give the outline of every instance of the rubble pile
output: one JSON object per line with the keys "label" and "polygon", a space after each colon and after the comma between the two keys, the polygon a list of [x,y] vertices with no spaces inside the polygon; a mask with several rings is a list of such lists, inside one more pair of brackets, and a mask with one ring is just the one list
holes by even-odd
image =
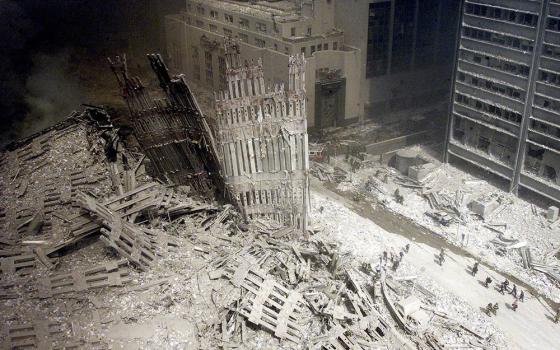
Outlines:
{"label": "rubble pile", "polygon": [[[358,193],[373,205],[381,205],[391,211],[403,216],[445,238],[450,242],[463,248],[486,263],[521,279],[540,293],[556,301],[560,301],[560,292],[557,275],[559,263],[552,253],[560,247],[560,238],[557,234],[560,220],[552,221],[547,220],[547,211],[501,190],[486,181],[474,178],[449,165],[442,165],[421,148],[416,147],[411,150],[433,165],[428,173],[420,180],[410,177],[416,173],[411,172],[411,165],[405,173],[388,164],[380,163],[351,172],[345,181],[338,184],[337,190],[353,194]],[[350,165],[340,159],[335,159],[336,167],[350,170]]]}
{"label": "rubble pile", "polygon": [[248,224],[233,206],[196,197],[187,186],[167,186],[146,175],[144,155],[129,151],[103,109],[90,109],[73,115],[64,122],[12,147],[2,155],[1,185],[2,215],[0,298],[3,310],[12,310],[0,315],[3,327],[0,341],[4,348],[33,347],[104,349],[121,346],[136,348],[246,348],[325,349],[414,348],[439,349],[449,343],[480,347],[493,346],[495,340],[433,308],[437,298],[430,292],[419,287],[411,289],[408,281],[401,279],[380,264],[358,262],[352,254],[342,253],[331,237],[320,234],[320,229],[308,231],[308,240],[298,229],[261,218]]}

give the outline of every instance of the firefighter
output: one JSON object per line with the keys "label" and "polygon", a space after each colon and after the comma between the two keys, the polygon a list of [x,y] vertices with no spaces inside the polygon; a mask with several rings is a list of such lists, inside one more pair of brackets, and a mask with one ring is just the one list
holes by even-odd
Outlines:
{"label": "firefighter", "polygon": [[472,275],[473,276],[477,276],[475,275],[479,272],[478,271],[479,262],[475,262],[471,271]]}

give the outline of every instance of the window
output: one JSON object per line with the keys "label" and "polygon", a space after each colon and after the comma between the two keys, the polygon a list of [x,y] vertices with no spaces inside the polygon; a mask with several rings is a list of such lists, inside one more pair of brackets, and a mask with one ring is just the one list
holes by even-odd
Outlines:
{"label": "window", "polygon": [[338,50],[338,42],[333,42],[333,50]]}
{"label": "window", "polygon": [[233,17],[233,16],[228,14],[224,14],[224,18],[226,22],[232,23],[234,22]]}
{"label": "window", "polygon": [[297,28],[293,27],[291,29],[291,35],[292,37],[296,35],[296,29]]}
{"label": "window", "polygon": [[212,62],[213,56],[212,58],[212,53],[208,51],[205,51],[205,57],[206,77],[206,82],[211,85],[213,85],[213,67]]}
{"label": "window", "polygon": [[276,43],[274,43],[274,50],[277,51],[278,51],[278,44]]}
{"label": "window", "polygon": [[196,20],[196,26],[201,28],[205,26],[204,25],[203,21],[199,20]]}
{"label": "window", "polygon": [[328,43],[324,43],[323,46],[323,50],[328,50],[329,48],[329,47]]}
{"label": "window", "polygon": [[204,15],[205,13],[205,9],[201,6],[197,6],[197,13],[200,15]]}
{"label": "window", "polygon": [[191,24],[192,22],[192,20],[190,16],[185,16],[185,21],[187,24]]}
{"label": "window", "polygon": [[249,41],[248,35],[243,33],[239,33],[239,39],[244,42],[246,43],[250,42]]}
{"label": "window", "polygon": [[211,32],[217,32],[217,26],[212,24],[209,24],[209,28]]}
{"label": "window", "polygon": [[321,51],[322,47],[322,44],[318,44],[317,47],[317,51]]}
{"label": "window", "polygon": [[249,20],[244,18],[240,18],[240,19],[239,23],[242,28],[249,28]]}
{"label": "window", "polygon": [[302,47],[301,49],[301,53],[305,56],[306,56],[306,47]]}
{"label": "window", "polygon": [[307,36],[311,36],[312,34],[312,27],[307,27]]}
{"label": "window", "polygon": [[226,86],[227,81],[226,78],[226,64],[225,57],[221,56],[218,56],[218,61],[219,75],[221,88],[225,88]]}
{"label": "window", "polygon": [[313,55],[313,54],[316,50],[315,44],[314,46],[313,44],[310,48],[310,54]]}
{"label": "window", "polygon": [[258,47],[264,48],[266,45],[266,44],[265,40],[259,39],[260,38],[255,38],[255,45]]}
{"label": "window", "polygon": [[257,31],[266,32],[267,30],[267,28],[266,24],[258,22],[256,24],[256,29]]}
{"label": "window", "polygon": [[291,52],[290,48],[287,46],[285,46],[285,52],[286,54],[290,54]]}
{"label": "window", "polygon": [[212,18],[216,18],[217,20],[218,16],[218,12],[214,10],[212,10],[210,11],[210,15]]}
{"label": "window", "polygon": [[224,35],[228,37],[232,37],[233,35],[232,30],[225,28],[223,28]]}
{"label": "window", "polygon": [[194,79],[199,80],[200,80],[200,73],[199,58],[199,54],[198,47],[192,45],[191,50],[192,54],[193,69],[193,73]]}

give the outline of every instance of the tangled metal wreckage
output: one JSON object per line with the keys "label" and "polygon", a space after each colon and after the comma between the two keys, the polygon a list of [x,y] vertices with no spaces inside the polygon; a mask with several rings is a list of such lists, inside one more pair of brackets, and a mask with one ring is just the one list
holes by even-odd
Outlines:
{"label": "tangled metal wreckage", "polygon": [[[440,349],[435,331],[427,332],[397,311],[393,301],[406,286],[369,266],[359,266],[345,255],[340,255],[333,244],[314,237],[317,231],[305,230],[310,236],[300,234],[307,216],[307,137],[305,131],[305,94],[303,88],[303,57],[290,58],[290,87],[265,90],[261,66],[241,66],[236,52],[228,51],[229,92],[219,93],[217,133],[210,131],[183,77],[170,77],[159,56],[148,56],[168,98],[152,101],[139,80],[128,77],[124,60],[112,62],[133,117],[135,134],[144,153],[134,151],[103,109],[91,107],[38,134],[13,144],[1,155],[0,294],[2,330],[0,337],[2,348],[105,348],[133,344],[140,348],[305,348],[320,349],[423,348]],[[472,345],[484,347],[488,340],[447,318],[441,323]],[[222,181],[235,205],[221,204],[202,195]],[[152,161],[156,176],[147,173],[146,156]]]}

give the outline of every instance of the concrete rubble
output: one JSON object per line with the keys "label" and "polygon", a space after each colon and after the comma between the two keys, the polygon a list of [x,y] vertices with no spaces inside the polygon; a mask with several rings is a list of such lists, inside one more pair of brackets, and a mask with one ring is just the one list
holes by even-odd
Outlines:
{"label": "concrete rubble", "polygon": [[[340,156],[331,159],[330,164],[322,164],[317,167],[345,169],[349,174],[343,179],[337,181],[336,192],[365,201],[366,205],[381,206],[415,223],[465,250],[485,263],[524,282],[554,302],[560,302],[560,281],[557,274],[559,263],[556,255],[560,244],[558,233],[560,220],[548,220],[554,209],[541,209],[535,205],[501,190],[484,180],[477,179],[450,165],[442,164],[422,147],[415,146],[397,154],[388,154],[385,158],[371,157],[366,166],[353,172],[349,163]],[[421,181],[415,178],[413,169],[418,161],[423,164],[431,164],[431,170]],[[414,164],[406,164],[408,176],[404,168],[398,169],[403,159],[412,160]],[[399,203],[395,194],[402,197]],[[318,166],[311,164],[312,169]],[[333,180],[317,177],[322,180]]]}
{"label": "concrete rubble", "polygon": [[[149,56],[168,99],[159,103],[147,97],[140,82],[127,76],[123,60],[112,63],[132,113],[147,125],[168,120],[198,123],[190,135],[177,135],[169,130],[151,144],[140,136],[137,144],[112,122],[104,108],[88,107],[49,129],[13,144],[0,156],[0,179],[2,211],[0,215],[0,302],[3,308],[0,341],[3,348],[75,348],[302,349],[369,349],[373,348],[442,349],[446,347],[503,348],[503,337],[484,319],[427,279],[416,278],[413,264],[401,256],[402,269],[390,269],[381,249],[402,249],[402,241],[367,245],[380,260],[366,261],[342,246],[358,240],[340,240],[332,226],[344,224],[348,235],[358,235],[366,225],[342,207],[318,197],[310,205],[307,178],[307,138],[305,124],[298,125],[302,113],[289,114],[295,129],[275,129],[273,136],[286,141],[286,169],[276,169],[288,178],[268,179],[262,173],[277,173],[270,168],[257,171],[263,186],[293,186],[294,193],[282,200],[276,211],[255,211],[248,215],[249,204],[234,194],[243,186],[220,167],[229,164],[223,150],[226,140],[222,133],[216,138],[222,150],[214,151],[213,131],[208,127],[182,77],[169,78],[160,57]],[[304,92],[297,87],[303,77],[301,58],[293,57],[294,80],[286,95],[290,104],[304,103]],[[330,171],[326,165],[316,167],[329,180],[351,174],[346,170]],[[183,154],[189,162],[171,164],[169,154]],[[438,199],[441,211],[453,205]],[[311,226],[306,223],[310,213],[317,218]],[[377,232],[366,237],[383,240]],[[226,196],[211,197],[213,190]],[[220,98],[224,108],[228,99]],[[376,181],[372,188],[384,186]],[[272,92],[283,95],[283,89]]]}

